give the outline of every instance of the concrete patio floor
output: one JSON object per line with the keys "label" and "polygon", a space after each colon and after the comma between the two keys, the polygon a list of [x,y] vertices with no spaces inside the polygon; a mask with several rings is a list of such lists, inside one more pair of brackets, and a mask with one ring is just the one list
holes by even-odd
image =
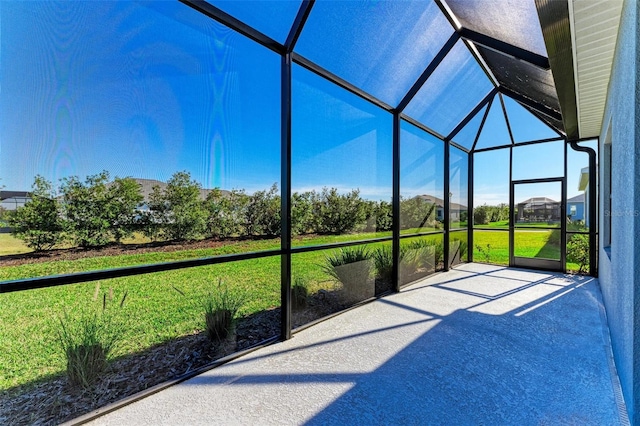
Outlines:
{"label": "concrete patio floor", "polygon": [[595,278],[520,270],[480,264],[465,264],[449,272],[429,277],[395,294],[347,312],[295,334],[291,340],[266,347],[99,418],[91,424],[104,425],[291,424],[355,424],[424,425],[439,424],[534,425],[628,425],[614,368],[599,287]]}

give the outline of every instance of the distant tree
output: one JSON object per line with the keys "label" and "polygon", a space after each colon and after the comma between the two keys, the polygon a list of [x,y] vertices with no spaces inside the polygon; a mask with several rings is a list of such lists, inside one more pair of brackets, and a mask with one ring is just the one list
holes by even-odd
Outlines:
{"label": "distant tree", "polygon": [[88,176],[83,183],[78,177],[74,176],[62,179],[61,191],[63,198],[63,210],[69,232],[77,246],[85,248],[103,246],[110,242],[112,226],[110,218],[110,199],[112,195],[108,189],[109,174],[106,170],[98,174]]}
{"label": "distant tree", "polygon": [[400,223],[402,229],[428,227],[435,227],[436,219],[436,205],[431,201],[426,200],[421,197],[418,196],[410,198],[402,198],[400,201]]}
{"label": "distant tree", "polygon": [[5,227],[9,226],[9,221],[10,211],[1,206],[0,207],[0,227]]}
{"label": "distant tree", "polygon": [[150,218],[159,228],[163,238],[169,240],[191,240],[202,236],[206,227],[207,213],[200,199],[201,184],[192,179],[188,172],[184,171],[175,173],[169,180],[165,189],[161,192],[158,186],[154,187],[149,202]]}
{"label": "distant tree", "polygon": [[138,208],[143,200],[140,186],[133,178],[115,178],[113,182],[109,182],[109,174],[106,170],[98,174],[88,176],[83,183],[77,176],[62,179],[63,210],[68,230],[76,245],[83,247],[97,247],[105,245],[112,241],[119,242],[123,239],[132,235],[139,216]]}
{"label": "distant tree", "polygon": [[490,219],[489,207],[485,203],[484,205],[474,208],[473,212],[474,222],[475,225],[485,225],[489,223]]}
{"label": "distant tree", "polygon": [[313,210],[313,199],[316,191],[308,191],[301,193],[293,192],[291,199],[291,231],[293,235],[300,235],[316,231]]}
{"label": "distant tree", "polygon": [[366,221],[364,228],[363,228],[365,232],[379,232],[392,230],[393,220],[392,209],[392,205],[390,202],[382,201],[365,201]]}
{"label": "distant tree", "polygon": [[57,200],[51,183],[38,174],[33,182],[30,200],[24,206],[19,208],[9,216],[9,225],[13,228],[12,235],[24,241],[26,245],[36,251],[49,250],[62,241],[64,229],[59,202]]}
{"label": "distant tree", "polygon": [[365,219],[364,223],[360,226],[356,228],[356,231],[371,232],[376,232],[376,211],[378,206],[376,201],[368,200],[363,200],[364,205]]}
{"label": "distant tree", "polygon": [[238,235],[244,232],[244,224],[245,212],[248,196],[242,191],[234,190],[225,194],[217,188],[209,192],[203,204],[205,210],[207,214],[206,223],[206,235],[210,237],[223,239],[231,236]]}
{"label": "distant tree", "polygon": [[374,212],[375,214],[376,227],[376,231],[380,232],[383,231],[388,231],[392,230],[393,222],[392,204],[385,201],[381,201],[376,203]]}
{"label": "distant tree", "polygon": [[108,186],[108,197],[107,212],[105,212],[110,222],[109,227],[110,232],[113,238],[117,242],[121,242],[121,240],[132,236],[140,217],[140,213],[138,209],[143,201],[140,185],[132,177],[120,178],[116,177],[112,183]]}
{"label": "distant tree", "polygon": [[509,208],[508,204],[502,203],[496,206],[490,206],[485,203],[481,206],[474,208],[473,216],[474,218],[474,224],[479,225],[485,225],[493,222],[504,221],[509,220]]}
{"label": "distant tree", "polygon": [[317,197],[314,197],[313,208],[314,214],[318,219],[318,228],[316,232],[330,234],[341,234],[353,231],[357,225],[365,222],[366,218],[366,204],[363,199],[359,196],[359,190],[354,190],[345,194],[339,194],[336,188],[329,189],[325,187]]}
{"label": "distant tree", "polygon": [[495,221],[504,221],[509,220],[509,213],[510,209],[508,204],[504,203],[502,203],[497,206],[497,214],[495,218]]}
{"label": "distant tree", "polygon": [[263,191],[258,191],[249,197],[246,209],[246,216],[245,227],[247,235],[252,236],[262,235],[267,236],[279,236],[281,231],[281,215],[280,210],[281,204],[280,195],[278,195],[278,185],[274,183],[269,190]]}
{"label": "distant tree", "polygon": [[141,215],[139,222],[142,231],[145,236],[153,241],[157,241],[163,237],[163,232],[165,217],[168,216],[168,206],[163,197],[164,196],[158,185],[153,186],[147,202],[147,208]]}

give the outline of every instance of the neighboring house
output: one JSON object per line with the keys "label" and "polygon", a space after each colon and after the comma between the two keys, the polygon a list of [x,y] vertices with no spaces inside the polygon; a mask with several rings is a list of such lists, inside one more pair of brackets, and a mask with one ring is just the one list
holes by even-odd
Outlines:
{"label": "neighboring house", "polygon": [[[444,220],[444,200],[434,196],[425,194],[417,196],[419,198],[423,199],[423,200],[436,205],[436,216],[437,220],[442,221]],[[458,203],[450,202],[450,216],[451,220],[456,221],[460,220],[460,216],[461,212],[467,211],[467,207]]]}
{"label": "neighboring house", "polygon": [[533,197],[521,202],[516,205],[517,213],[517,222],[559,222],[561,219],[561,203],[546,197]]}
{"label": "neighboring house", "polygon": [[[149,200],[154,187],[157,186],[162,193],[166,188],[168,184],[158,180],[138,178],[133,178],[134,181],[140,185],[140,191],[144,198],[145,207],[143,207],[143,211],[146,208],[146,204]],[[205,201],[207,195],[215,189],[208,189],[200,188],[200,199]],[[226,190],[220,190],[223,195],[229,194],[230,192]]]}
{"label": "neighboring house", "polygon": [[[30,193],[25,191],[0,191],[0,211],[14,211],[23,206],[30,200]],[[0,233],[7,233],[11,232],[11,228],[9,227],[3,214],[0,218]]]}
{"label": "neighboring house", "polygon": [[572,221],[585,221],[585,193],[567,199],[566,216]]}
{"label": "neighboring house", "polygon": [[[24,191],[0,191],[0,207],[6,210],[15,210],[23,206],[29,201],[31,200],[30,192]],[[134,181],[140,185],[140,191],[144,199],[141,210],[149,209],[145,206],[148,202],[154,186],[158,186],[161,191],[164,191],[168,184],[157,180],[137,178],[133,178]],[[200,189],[200,199],[204,200],[210,192],[215,191],[212,189]],[[58,194],[57,200],[61,202],[63,201],[63,196]],[[222,195],[229,194],[229,191],[221,190]]]}
{"label": "neighboring house", "polygon": [[0,191],[0,208],[11,211],[16,210],[20,207],[24,206],[31,198],[29,192],[23,191]]}

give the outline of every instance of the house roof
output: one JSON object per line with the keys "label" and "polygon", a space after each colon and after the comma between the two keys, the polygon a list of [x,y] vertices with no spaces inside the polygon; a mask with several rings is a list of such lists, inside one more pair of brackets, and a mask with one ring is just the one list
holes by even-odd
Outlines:
{"label": "house roof", "polygon": [[11,198],[29,198],[30,196],[30,192],[26,191],[8,191],[2,190],[4,191],[0,191],[0,201],[5,200]]}
{"label": "house roof", "polygon": [[585,194],[583,193],[580,194],[571,198],[567,199],[567,203],[584,203],[585,199]]}
{"label": "house roof", "polygon": [[[145,202],[149,201],[149,198],[155,186],[158,186],[161,191],[164,191],[168,184],[158,180],[150,179],[137,178],[133,178],[140,186],[143,197]],[[214,189],[210,189],[200,188],[200,199],[204,200],[207,196]],[[225,190],[220,190],[222,194],[227,194],[230,192]]]}
{"label": "house roof", "polygon": [[[442,208],[444,207],[444,200],[434,196],[425,194],[424,195],[420,195],[416,196],[416,198],[420,198],[430,203],[434,203],[437,207]],[[467,208],[468,207],[457,203],[451,202],[450,205],[450,209],[455,210],[466,210]]]}
{"label": "house roof", "polygon": [[516,204],[519,206],[522,206],[526,208],[532,208],[546,205],[551,204],[561,204],[554,200],[547,197],[533,197]]}
{"label": "house roof", "polygon": [[607,91],[610,77],[622,8],[623,0],[599,0],[589,1],[567,0],[535,0],[541,24],[562,112],[563,122],[568,139],[572,140],[600,136]]}

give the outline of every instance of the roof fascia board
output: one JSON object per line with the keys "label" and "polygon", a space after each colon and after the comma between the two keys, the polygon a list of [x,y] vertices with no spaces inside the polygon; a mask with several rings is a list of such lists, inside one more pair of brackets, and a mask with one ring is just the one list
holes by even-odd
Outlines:
{"label": "roof fascia board", "polygon": [[536,7],[548,55],[552,73],[562,113],[562,119],[567,138],[571,140],[579,138],[578,120],[575,79],[574,74],[574,62],[570,19],[569,14],[569,0],[535,0]]}

